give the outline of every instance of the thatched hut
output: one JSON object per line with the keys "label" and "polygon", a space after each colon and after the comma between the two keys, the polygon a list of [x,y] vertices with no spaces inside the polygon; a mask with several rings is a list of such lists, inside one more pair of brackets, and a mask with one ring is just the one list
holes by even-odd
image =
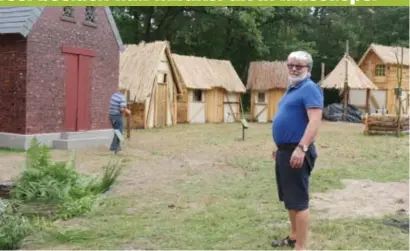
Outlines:
{"label": "thatched hut", "polygon": [[180,82],[176,73],[177,70],[173,61],[169,43],[166,41],[157,41],[149,43],[141,43],[137,45],[127,45],[121,54],[120,59],[120,87],[126,88],[130,93],[130,99],[132,103],[132,117],[131,128],[147,128],[171,126],[177,124],[177,95],[181,92]]}
{"label": "thatched hut", "polygon": [[[338,89],[343,97],[343,102],[345,102],[345,105],[349,104],[354,105],[359,109],[363,109],[369,112],[371,108],[370,105],[370,90],[377,90],[377,87],[373,83],[364,73],[358,66],[354,60],[349,55],[345,54],[332,71],[322,80],[319,83],[320,87],[326,89]],[[355,100],[353,91],[358,91],[356,90],[364,91],[367,97],[362,100],[363,104],[352,103],[352,96],[354,101]],[[345,88],[345,82],[347,82],[347,88]]]}
{"label": "thatched hut", "polygon": [[266,61],[255,61],[250,63],[248,72],[247,89],[251,91],[250,106],[250,114],[251,120],[259,122],[266,122],[272,120],[277,110],[277,106],[279,101],[286,91],[288,80],[288,71],[285,61],[274,61],[270,62]]}
{"label": "thatched hut", "polygon": [[222,60],[210,59],[203,57],[188,56],[173,54],[174,59],[183,84],[183,93],[178,101],[178,123],[213,123],[232,122],[240,119],[241,112],[240,95],[246,91],[245,87],[229,60]]}
{"label": "thatched hut", "polygon": [[[410,103],[409,98],[410,94],[409,83],[409,49],[410,48],[380,45],[372,43],[357,64],[367,76],[379,89],[371,92],[371,99],[372,111],[385,108],[390,113],[395,114],[398,107],[398,100],[395,93],[395,88],[398,88],[398,73],[401,63],[403,50],[402,79],[402,101],[403,99],[402,113],[408,114]],[[364,95],[363,91],[355,91],[351,100],[357,103],[364,99]]]}

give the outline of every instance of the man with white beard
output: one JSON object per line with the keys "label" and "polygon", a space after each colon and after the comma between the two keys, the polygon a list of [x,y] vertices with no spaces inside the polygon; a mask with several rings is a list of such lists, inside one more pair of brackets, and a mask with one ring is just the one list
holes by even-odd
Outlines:
{"label": "man with white beard", "polygon": [[289,84],[288,88],[278,105],[278,110],[272,122],[272,133],[273,139],[277,147],[272,153],[275,163],[276,178],[279,200],[284,202],[285,207],[288,211],[289,217],[291,224],[291,234],[282,240],[274,240],[271,245],[275,247],[287,245],[293,247],[297,250],[306,250],[309,220],[309,178],[318,154],[313,143],[318,131],[321,122],[323,105],[324,101],[323,94],[320,87],[310,79],[310,76],[313,64],[312,56],[308,53],[304,51],[298,51],[290,53],[287,61]]}

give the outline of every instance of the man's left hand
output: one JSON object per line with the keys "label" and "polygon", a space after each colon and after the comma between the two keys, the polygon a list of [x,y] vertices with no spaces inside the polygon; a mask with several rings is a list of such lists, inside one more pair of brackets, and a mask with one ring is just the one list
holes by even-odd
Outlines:
{"label": "man's left hand", "polygon": [[305,158],[305,154],[301,149],[297,148],[293,151],[290,161],[290,166],[293,168],[298,168],[302,167]]}

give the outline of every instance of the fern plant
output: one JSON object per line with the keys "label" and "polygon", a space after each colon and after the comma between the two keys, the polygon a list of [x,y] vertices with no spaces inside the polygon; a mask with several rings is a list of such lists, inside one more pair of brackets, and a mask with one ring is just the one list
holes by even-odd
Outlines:
{"label": "fern plant", "polygon": [[[43,146],[34,138],[27,152],[27,156],[26,167],[19,178],[14,185],[10,195],[15,199],[20,200],[32,206],[31,208],[37,208],[42,211],[50,212],[49,207],[55,205],[55,213],[65,219],[71,217],[76,216],[90,210],[91,205],[98,195],[107,191],[114,183],[120,174],[122,167],[121,162],[110,161],[104,168],[104,173],[102,178],[96,178],[80,174],[76,171],[75,152],[72,153],[68,161],[58,162],[53,162],[51,159],[50,151],[47,147]],[[45,209],[39,204],[47,204]],[[54,213],[46,213],[51,215]]]}
{"label": "fern plant", "polygon": [[0,199],[0,250],[10,250],[19,249],[24,239],[32,230],[32,228],[27,218],[15,212],[11,204],[7,203]]}

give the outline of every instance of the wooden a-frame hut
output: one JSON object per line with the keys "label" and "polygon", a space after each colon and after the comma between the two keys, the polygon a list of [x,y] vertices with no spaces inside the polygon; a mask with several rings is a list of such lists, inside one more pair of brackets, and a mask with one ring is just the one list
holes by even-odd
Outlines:
{"label": "wooden a-frame hut", "polygon": [[240,94],[246,92],[245,87],[237,74],[230,61],[226,60],[209,59],[204,57],[189,56],[173,54],[174,59],[181,77],[183,93],[179,98],[178,103],[178,123],[214,123],[233,122],[239,120],[242,112]]}
{"label": "wooden a-frame hut", "polygon": [[251,94],[250,103],[250,112],[251,120],[259,122],[266,122],[272,120],[277,110],[278,103],[286,91],[288,80],[288,72],[285,61],[255,61],[250,63],[248,72],[247,87]]}
{"label": "wooden a-frame hut", "polygon": [[[398,86],[398,73],[401,63],[402,63],[402,101],[403,99],[402,113],[408,114],[409,110],[410,102],[409,98],[410,94],[409,83],[409,48],[402,47],[381,45],[372,43],[360,59],[358,65],[373,83],[378,87],[378,91],[371,91],[372,111],[385,108],[391,114],[395,114],[398,104],[397,99],[395,94],[395,90]],[[356,92],[356,97],[351,97],[356,100],[360,100],[360,95],[363,96],[363,93]],[[402,60],[402,50],[403,52],[403,62],[400,61]]]}
{"label": "wooden a-frame hut", "polygon": [[137,45],[127,45],[121,54],[120,59],[120,87],[125,88],[129,90],[130,96],[132,117],[131,128],[147,128],[171,126],[177,124],[177,96],[181,90],[176,68],[172,58],[169,42],[165,41],[156,41],[149,43],[141,43]]}
{"label": "wooden a-frame hut", "polygon": [[[344,107],[346,108],[348,104],[354,105],[360,109],[364,109],[368,114],[370,111],[370,91],[379,89],[373,83],[363,72],[358,66],[354,60],[347,54],[345,54],[332,71],[322,80],[319,83],[320,87],[326,89],[337,89],[341,91],[343,97]],[[363,104],[357,105],[350,102],[352,90],[364,90],[366,94],[366,98],[362,100]]]}

